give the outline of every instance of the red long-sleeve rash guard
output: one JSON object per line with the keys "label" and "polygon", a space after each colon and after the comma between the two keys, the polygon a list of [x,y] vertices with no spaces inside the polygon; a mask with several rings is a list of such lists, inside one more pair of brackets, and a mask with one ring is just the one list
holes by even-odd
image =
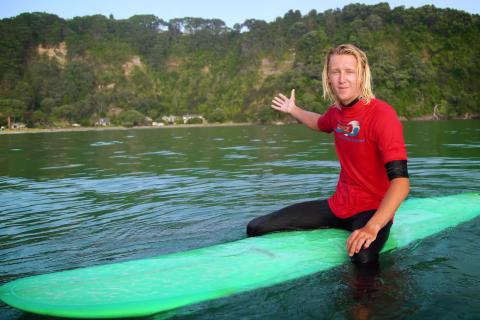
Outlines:
{"label": "red long-sleeve rash guard", "polygon": [[386,163],[396,160],[408,160],[403,135],[402,126],[394,109],[384,101],[373,99],[367,104],[361,99],[352,106],[346,107],[331,106],[319,119],[317,125],[321,131],[329,133],[334,132],[336,151],[340,162],[341,170],[335,193],[328,200],[329,205],[334,214],[341,218],[347,218],[364,211],[377,209],[390,184],[385,167]]}

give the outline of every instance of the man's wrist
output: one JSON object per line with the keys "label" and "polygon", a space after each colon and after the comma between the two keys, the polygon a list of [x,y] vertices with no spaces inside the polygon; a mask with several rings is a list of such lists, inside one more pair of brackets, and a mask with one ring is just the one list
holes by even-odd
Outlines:
{"label": "man's wrist", "polygon": [[368,225],[368,227],[372,229],[377,233],[382,229],[382,225],[379,223],[373,222],[369,222]]}
{"label": "man's wrist", "polygon": [[300,109],[297,105],[293,105],[291,109],[290,114],[291,115],[293,116],[298,115],[298,114],[301,109],[301,107]]}

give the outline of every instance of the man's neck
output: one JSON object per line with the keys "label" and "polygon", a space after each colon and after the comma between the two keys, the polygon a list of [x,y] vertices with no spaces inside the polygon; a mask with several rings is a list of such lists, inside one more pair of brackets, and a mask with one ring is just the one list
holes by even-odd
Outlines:
{"label": "man's neck", "polygon": [[341,104],[340,102],[341,107],[351,107],[356,104],[359,100],[360,98],[358,97],[349,102],[345,104],[341,102]]}

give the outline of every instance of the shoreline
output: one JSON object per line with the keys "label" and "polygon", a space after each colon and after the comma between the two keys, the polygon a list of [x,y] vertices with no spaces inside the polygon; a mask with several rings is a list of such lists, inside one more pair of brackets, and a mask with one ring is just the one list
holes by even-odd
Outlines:
{"label": "shoreline", "polygon": [[[164,129],[187,128],[198,128],[221,127],[242,126],[265,125],[269,125],[276,126],[280,125],[299,124],[291,121],[285,122],[279,121],[277,122],[268,123],[264,124],[251,122],[233,123],[234,122],[223,123],[201,124],[183,124],[159,126],[141,126],[129,127],[117,126],[71,127],[47,128],[32,128],[10,129],[6,129],[0,130],[0,135],[40,133],[78,132],[95,131],[108,131],[131,130],[136,130],[140,129],[144,130],[155,129]],[[408,119],[404,117],[399,117],[402,122],[419,121],[440,121],[461,120],[459,121],[468,120],[480,120],[480,115],[466,118],[435,119],[431,116],[422,116]]]}
{"label": "shoreline", "polygon": [[18,134],[41,133],[75,132],[98,131],[112,131],[135,130],[164,129],[187,128],[220,127],[241,126],[260,125],[256,123],[247,123],[224,123],[202,124],[181,124],[177,125],[155,126],[141,126],[127,127],[119,126],[75,127],[44,128],[32,128],[10,129],[5,129],[0,131],[0,135]]}

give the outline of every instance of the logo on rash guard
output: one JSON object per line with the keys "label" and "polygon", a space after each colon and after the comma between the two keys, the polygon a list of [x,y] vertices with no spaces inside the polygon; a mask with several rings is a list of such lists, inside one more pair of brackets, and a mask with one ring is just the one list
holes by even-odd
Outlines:
{"label": "logo on rash guard", "polygon": [[339,123],[337,125],[337,129],[336,127],[335,132],[343,133],[345,136],[354,137],[358,135],[360,130],[360,125],[358,121],[354,120],[345,125],[343,125]]}

